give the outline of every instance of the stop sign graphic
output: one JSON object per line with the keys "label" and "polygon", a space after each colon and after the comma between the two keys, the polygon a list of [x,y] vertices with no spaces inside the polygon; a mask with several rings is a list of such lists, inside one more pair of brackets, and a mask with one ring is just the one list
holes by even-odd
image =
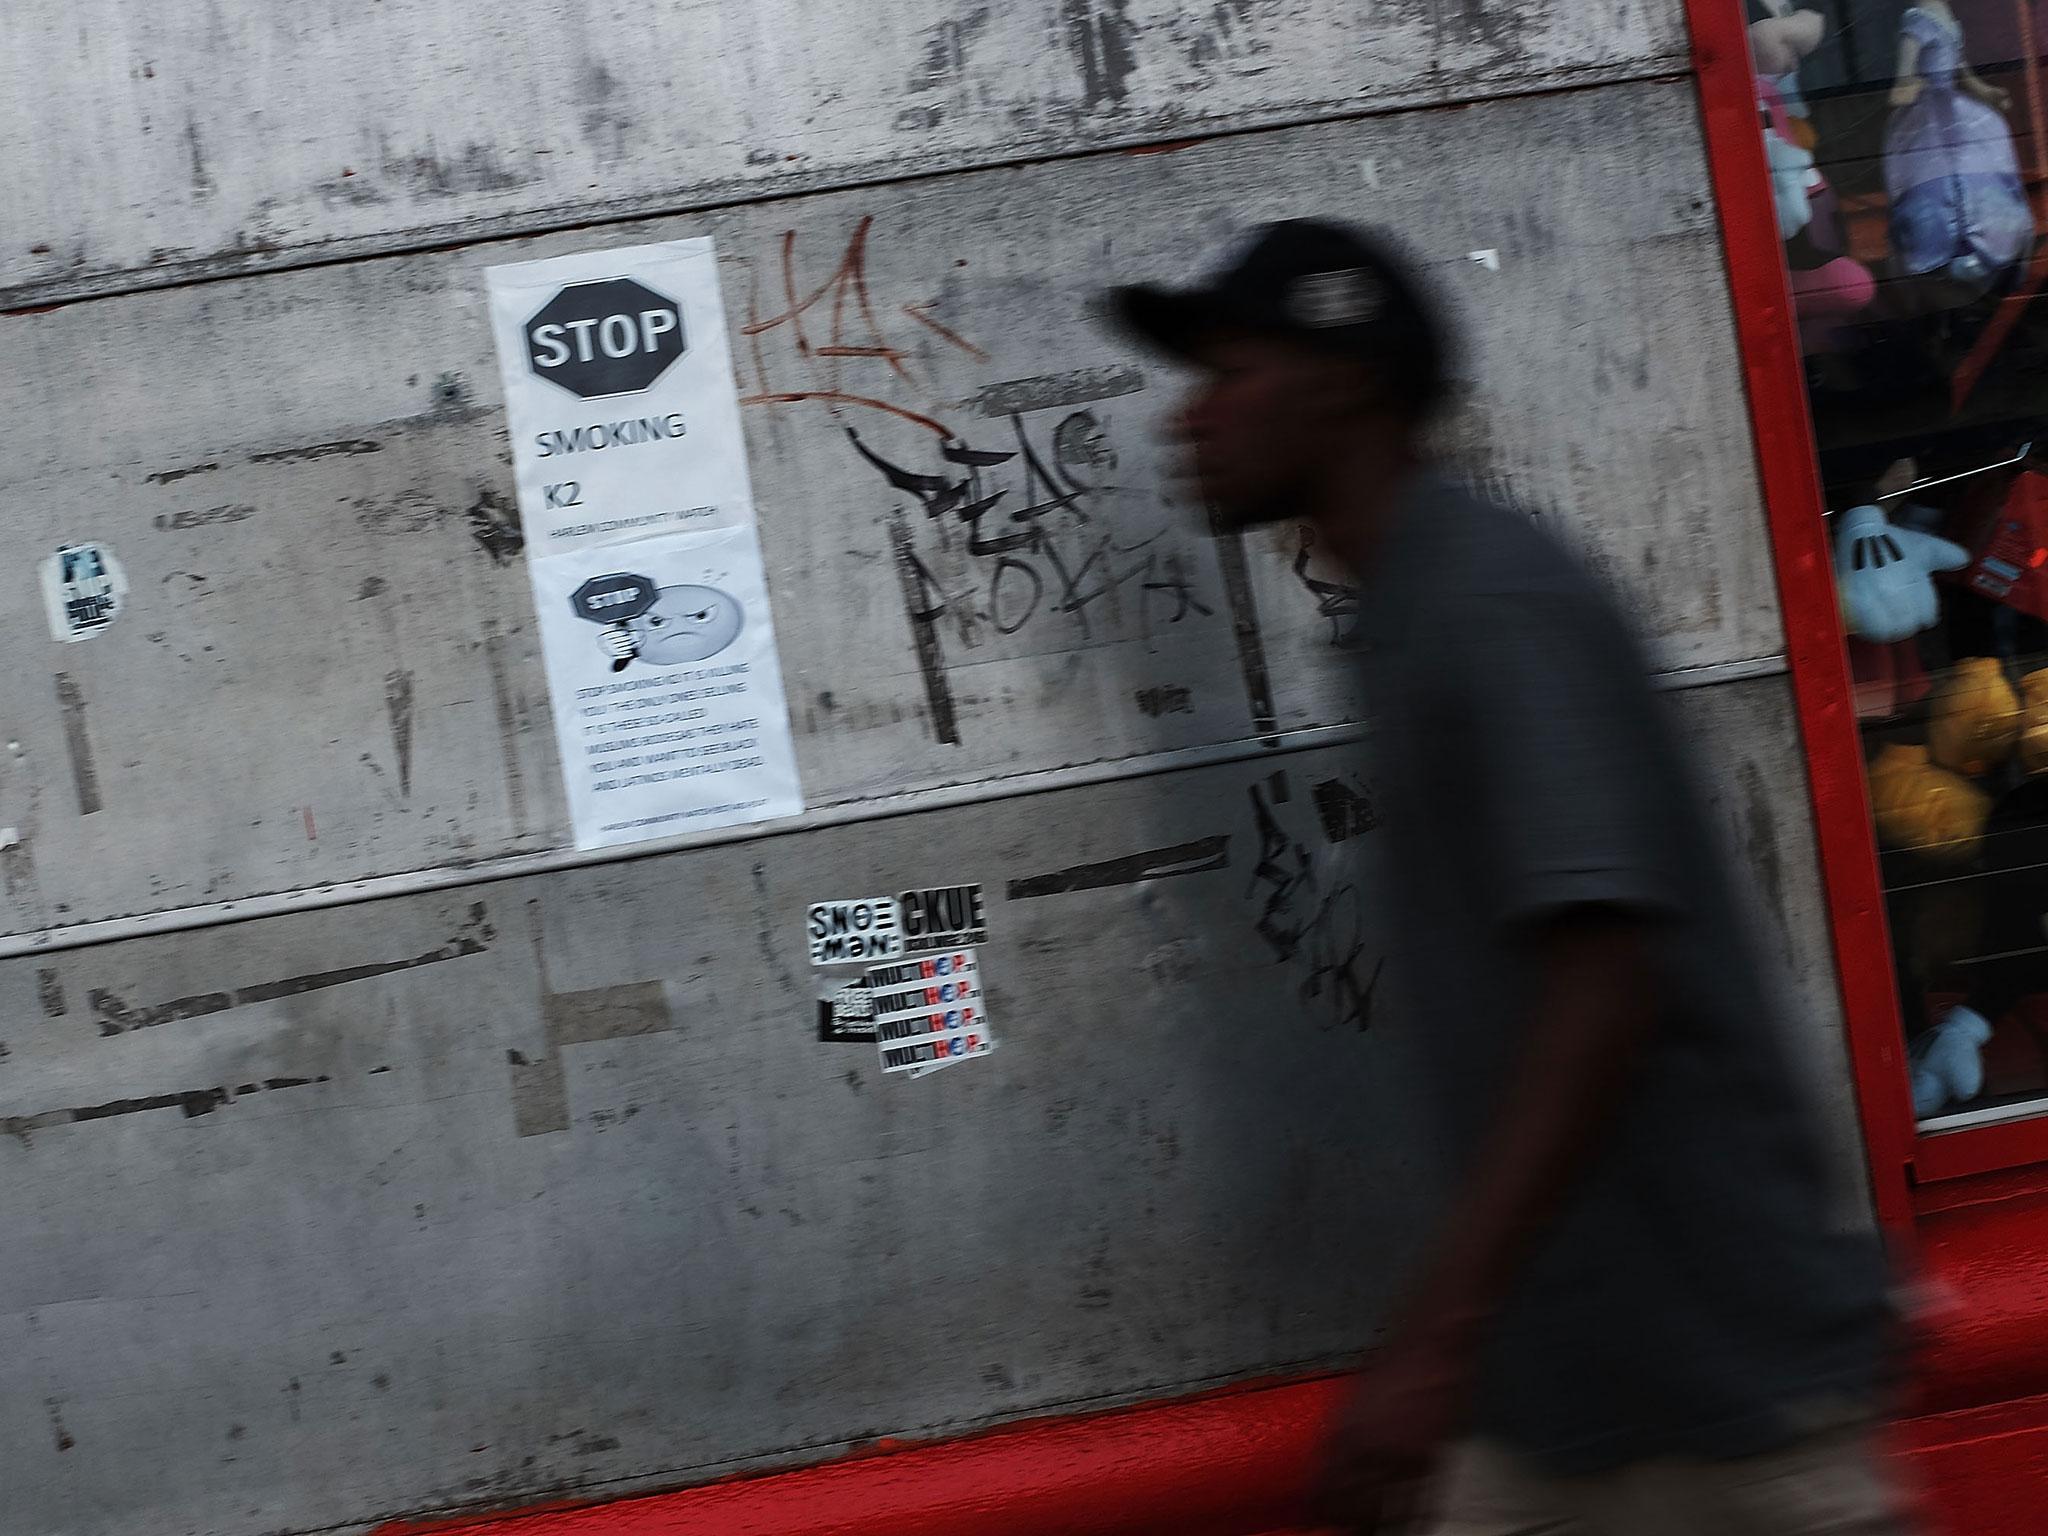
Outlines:
{"label": "stop sign graphic", "polygon": [[638,392],[649,388],[687,349],[679,305],[630,277],[569,284],[527,322],[524,329],[532,372],[587,400]]}
{"label": "stop sign graphic", "polygon": [[570,597],[571,606],[579,617],[601,624],[621,623],[642,616],[654,603],[659,595],[655,583],[647,577],[629,573],[613,573],[591,578],[582,583]]}

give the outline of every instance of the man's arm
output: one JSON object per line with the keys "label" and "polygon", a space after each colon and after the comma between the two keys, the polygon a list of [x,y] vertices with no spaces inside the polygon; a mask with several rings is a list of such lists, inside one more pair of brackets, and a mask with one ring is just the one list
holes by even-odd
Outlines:
{"label": "man's arm", "polygon": [[1506,1094],[1422,1269],[1396,1330],[1437,1334],[1461,1351],[1504,1299],[1520,1266],[1558,1212],[1615,1116],[1660,1006],[1661,985],[1650,952],[1657,916],[1625,908],[1588,905],[1537,918],[1521,936],[1535,981],[1531,1010]]}
{"label": "man's arm", "polygon": [[1411,1517],[1434,1458],[1462,1425],[1478,1342],[1530,1252],[1562,1207],[1613,1121],[1657,1016],[1660,991],[1651,952],[1656,916],[1623,907],[1570,907],[1529,924],[1524,933],[1535,981],[1530,1016],[1495,1117],[1384,1345],[1364,1368],[1337,1439],[1326,1513],[1349,1529],[1368,1533]]}

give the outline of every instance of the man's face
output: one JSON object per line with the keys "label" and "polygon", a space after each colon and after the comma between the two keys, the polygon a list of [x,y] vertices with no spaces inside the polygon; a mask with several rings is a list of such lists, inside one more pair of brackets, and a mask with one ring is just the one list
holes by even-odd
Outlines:
{"label": "man's face", "polygon": [[1225,336],[1203,349],[1203,373],[1178,416],[1178,438],[1202,495],[1226,526],[1240,527],[1307,514],[1306,496],[1333,448],[1333,429],[1357,403],[1353,370],[1284,341],[1251,336]]}

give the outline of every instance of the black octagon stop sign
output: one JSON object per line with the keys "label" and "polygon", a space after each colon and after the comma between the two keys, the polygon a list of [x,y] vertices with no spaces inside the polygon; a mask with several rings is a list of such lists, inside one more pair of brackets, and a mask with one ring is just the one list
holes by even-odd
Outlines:
{"label": "black octagon stop sign", "polygon": [[687,349],[680,309],[676,303],[633,279],[615,278],[567,285],[525,324],[525,333],[532,372],[587,400],[648,389]]}
{"label": "black octagon stop sign", "polygon": [[654,604],[658,595],[655,583],[647,577],[629,573],[612,573],[587,579],[570,596],[572,608],[579,617],[601,624],[621,623],[640,616]]}

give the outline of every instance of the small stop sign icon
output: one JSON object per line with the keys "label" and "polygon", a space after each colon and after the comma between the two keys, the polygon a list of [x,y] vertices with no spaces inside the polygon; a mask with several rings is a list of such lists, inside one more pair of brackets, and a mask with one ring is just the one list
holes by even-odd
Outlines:
{"label": "small stop sign icon", "polygon": [[679,305],[634,279],[616,278],[567,285],[525,324],[525,333],[532,372],[587,400],[647,390],[687,349]]}
{"label": "small stop sign icon", "polygon": [[585,580],[570,597],[571,607],[578,617],[600,624],[622,623],[640,616],[653,606],[659,594],[654,582],[645,576],[629,573],[612,573]]}

